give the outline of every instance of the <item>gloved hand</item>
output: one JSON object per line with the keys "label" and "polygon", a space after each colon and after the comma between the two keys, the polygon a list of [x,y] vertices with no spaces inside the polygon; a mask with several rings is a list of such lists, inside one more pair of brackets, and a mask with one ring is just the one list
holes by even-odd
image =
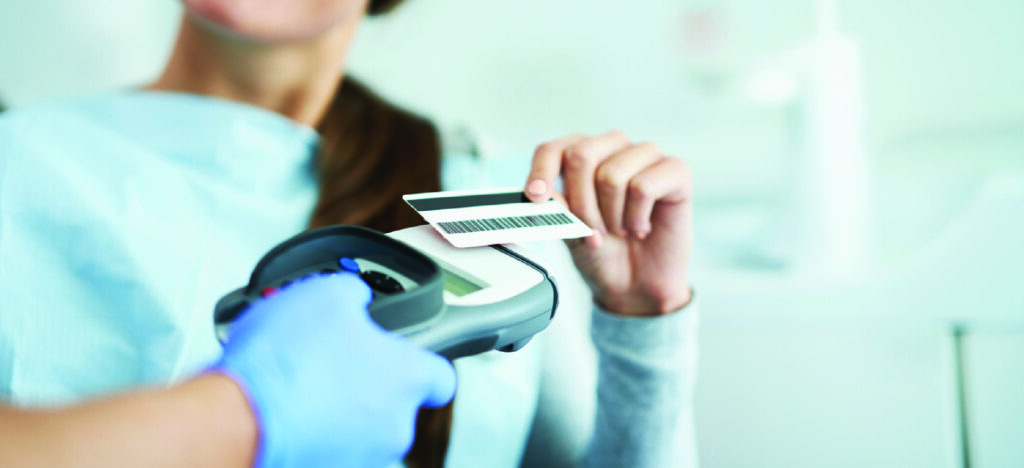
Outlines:
{"label": "gloved hand", "polygon": [[455,389],[455,374],[450,362],[378,327],[369,317],[367,307],[372,297],[369,287],[355,274],[343,273],[306,279],[252,305],[231,327],[222,359],[211,369],[232,377],[246,391],[260,428],[260,442],[255,465],[266,467],[384,467],[401,459],[411,445],[417,411],[422,406],[441,407],[452,399]]}

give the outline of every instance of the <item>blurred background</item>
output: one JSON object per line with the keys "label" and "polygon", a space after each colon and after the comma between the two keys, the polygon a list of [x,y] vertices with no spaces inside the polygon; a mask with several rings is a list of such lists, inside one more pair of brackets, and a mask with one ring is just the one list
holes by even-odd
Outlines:
{"label": "blurred background", "polygon": [[[410,0],[395,13],[364,25],[349,69],[387,97],[434,119],[455,141],[470,142],[483,159],[527,161],[537,143],[568,133],[621,129],[691,163],[697,186],[697,256],[693,276],[702,305],[702,352],[696,412],[701,461],[704,467],[784,466],[1024,467],[1024,140],[1024,1],[901,0],[620,0],[502,1]],[[153,80],[168,55],[180,12],[174,0],[40,0],[21,2],[0,2],[0,99],[9,109],[59,95],[129,88]]]}

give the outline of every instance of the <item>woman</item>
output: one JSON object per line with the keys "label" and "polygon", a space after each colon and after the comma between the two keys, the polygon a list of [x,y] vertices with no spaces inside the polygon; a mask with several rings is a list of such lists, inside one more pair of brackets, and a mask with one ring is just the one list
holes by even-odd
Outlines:
{"label": "woman", "polygon": [[[211,330],[209,311],[218,296],[243,281],[250,267],[268,247],[306,227],[349,222],[387,231],[421,223],[401,202],[399,194],[438,190],[452,181],[441,161],[437,132],[428,122],[392,107],[340,72],[355,31],[366,12],[383,13],[399,2],[356,0],[184,0],[187,12],[172,57],[160,78],[145,92],[53,102],[8,115],[0,125],[0,296],[0,392],[21,403],[56,403],[134,385],[177,379],[214,358],[219,351]],[[556,196],[555,181],[561,174],[565,203],[597,234],[568,244],[574,261],[593,293],[592,336],[599,354],[598,385],[593,434],[558,439],[577,443],[543,443],[543,459],[553,465],[580,462],[613,466],[675,466],[694,462],[688,422],[694,317],[686,274],[691,238],[690,182],[687,166],[649,144],[635,144],[618,131],[598,136],[573,135],[539,145],[524,187],[534,201]],[[543,368],[559,357],[559,340],[546,340],[511,356],[486,355],[456,362],[461,384],[454,408],[421,415],[409,465],[484,466],[511,466],[557,424],[559,415],[542,404],[547,395],[579,390],[549,387]],[[52,294],[34,294],[44,284]]]}

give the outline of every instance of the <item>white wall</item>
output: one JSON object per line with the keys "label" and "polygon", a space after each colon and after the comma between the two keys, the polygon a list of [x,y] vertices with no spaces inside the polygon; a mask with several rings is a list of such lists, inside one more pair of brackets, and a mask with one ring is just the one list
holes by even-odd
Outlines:
{"label": "white wall", "polygon": [[96,91],[137,85],[153,79],[159,71],[169,52],[176,29],[180,7],[175,0],[40,0],[28,1],[2,0],[0,7],[0,100],[11,106],[29,103],[37,99],[64,94]]}

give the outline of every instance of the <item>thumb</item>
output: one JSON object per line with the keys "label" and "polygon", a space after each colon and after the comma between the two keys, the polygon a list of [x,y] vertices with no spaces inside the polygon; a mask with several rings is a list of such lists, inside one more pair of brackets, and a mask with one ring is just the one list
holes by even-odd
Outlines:
{"label": "thumb", "polygon": [[457,385],[457,380],[455,371],[452,363],[436,354],[430,353],[422,364],[427,381],[426,383],[427,387],[422,405],[433,408],[441,407],[446,405],[453,399]]}

